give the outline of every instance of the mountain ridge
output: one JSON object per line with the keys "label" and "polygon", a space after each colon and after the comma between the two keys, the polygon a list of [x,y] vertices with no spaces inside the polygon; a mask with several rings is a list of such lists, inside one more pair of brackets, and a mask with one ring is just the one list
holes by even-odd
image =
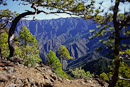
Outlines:
{"label": "mountain ridge", "polygon": [[[95,47],[91,48],[86,44],[92,44],[89,38],[92,34],[88,31],[91,29],[96,29],[96,24],[92,24],[93,21],[91,20],[87,20],[80,18],[58,18],[60,19],[44,20],[35,20],[37,21],[29,20],[21,20],[17,25],[16,34],[19,34],[19,32],[23,25],[27,26],[27,28],[29,28],[31,33],[35,36],[38,41],[39,45],[40,54],[43,60],[44,59],[47,57],[47,52],[48,54],[49,50],[53,50],[56,53],[59,46],[61,45],[65,45],[68,49],[70,53],[70,55],[74,57],[74,59],[78,58],[87,54],[87,52],[89,52],[93,50],[94,48]],[[95,44],[98,43],[98,40],[94,41],[94,40],[91,41],[95,43]]]}

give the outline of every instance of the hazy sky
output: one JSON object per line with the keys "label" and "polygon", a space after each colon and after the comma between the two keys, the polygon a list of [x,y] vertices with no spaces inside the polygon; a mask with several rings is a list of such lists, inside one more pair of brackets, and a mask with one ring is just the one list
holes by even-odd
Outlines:
{"label": "hazy sky", "polygon": [[[0,9],[7,9],[7,8],[11,10],[12,11],[17,11],[19,13],[25,12],[27,10],[33,11],[33,10],[30,5],[19,5],[20,2],[14,1],[14,2],[11,0],[7,0],[7,4],[9,5],[6,6],[0,5]],[[37,18],[35,19],[42,19],[40,20],[45,19],[52,19],[64,17],[70,17],[70,15],[64,14],[52,15],[48,15],[41,13],[35,17]],[[102,8],[107,10],[112,4],[111,5],[111,0],[103,0],[104,1],[103,6]],[[125,10],[130,10],[129,7],[130,9],[130,4],[121,4],[120,7],[120,9],[122,9],[121,13],[122,11],[123,13],[124,8],[128,8]],[[27,16],[27,19],[32,20],[33,18],[33,16]],[[101,2],[102,0],[96,0],[96,2]],[[98,5],[100,4],[95,4],[96,7],[100,6]],[[43,9],[46,11],[47,11],[47,9]]]}

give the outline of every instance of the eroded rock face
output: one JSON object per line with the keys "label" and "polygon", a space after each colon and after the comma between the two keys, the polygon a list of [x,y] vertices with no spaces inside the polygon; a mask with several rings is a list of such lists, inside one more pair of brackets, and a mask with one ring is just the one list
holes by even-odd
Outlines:
{"label": "eroded rock face", "polygon": [[57,77],[57,75],[53,72],[51,68],[43,64],[39,64],[35,67],[29,67],[25,66],[19,62],[14,61],[0,60],[0,87],[103,87],[98,83],[99,82],[93,79],[93,80],[86,79],[88,80],[82,79],[78,79],[74,80],[64,79]]}

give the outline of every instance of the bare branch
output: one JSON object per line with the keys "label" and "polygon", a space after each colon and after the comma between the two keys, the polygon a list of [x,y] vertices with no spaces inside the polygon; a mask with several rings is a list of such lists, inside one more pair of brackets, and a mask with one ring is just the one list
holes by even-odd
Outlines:
{"label": "bare branch", "polygon": [[34,4],[34,2],[31,7],[32,8],[35,10],[35,14],[33,18],[34,21],[35,19],[36,14],[37,15],[38,10],[37,6],[38,8],[38,4]]}
{"label": "bare branch", "polygon": [[124,78],[119,76],[120,81],[121,80],[125,80],[130,81],[130,79]]}

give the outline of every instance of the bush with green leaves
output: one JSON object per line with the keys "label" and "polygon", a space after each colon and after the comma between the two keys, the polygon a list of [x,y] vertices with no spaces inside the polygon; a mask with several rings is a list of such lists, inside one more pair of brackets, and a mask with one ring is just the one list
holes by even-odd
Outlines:
{"label": "bush with green leaves", "polygon": [[62,70],[62,67],[60,67],[54,70],[54,71],[57,75],[59,77],[67,79],[66,78],[68,79],[68,75]]}
{"label": "bush with green leaves", "polygon": [[87,71],[86,73],[86,77],[89,78],[95,77],[94,76],[94,74],[91,74],[90,71]]}
{"label": "bush with green leaves", "polygon": [[106,81],[109,81],[109,79],[106,73],[104,72],[100,74],[100,78],[101,78]]}
{"label": "bush with green leaves", "polygon": [[130,87],[130,83],[129,85],[130,81],[130,67],[126,64],[120,63],[119,74],[119,78],[120,78],[117,83],[117,86],[115,87]]}
{"label": "bush with green leaves", "polygon": [[[119,73],[119,77],[117,78],[119,78],[117,82],[115,87],[130,87],[130,83],[129,85],[130,79],[130,67],[126,64],[122,62],[120,62]],[[113,71],[113,68],[111,67],[114,67],[114,64],[111,66],[109,66],[111,70],[112,71]],[[112,76],[112,72],[110,72],[108,74],[111,78]]]}
{"label": "bush with green leaves", "polygon": [[[1,58],[2,56],[5,57],[10,58],[8,57],[9,55],[8,39],[8,29],[9,31],[8,27],[5,26],[5,27],[1,29],[0,34],[0,52],[1,50],[0,54]],[[22,58],[21,54],[22,56],[22,49],[18,46],[19,44],[18,38],[15,34],[15,41],[14,39],[15,47],[15,51],[16,49],[15,53],[15,57],[16,55],[20,55],[18,56]],[[0,26],[3,26],[3,23],[0,23]]]}
{"label": "bush with green leaves", "polygon": [[8,57],[9,53],[8,42],[7,44],[8,40],[8,34],[5,32],[0,32],[0,46],[1,52],[1,56]]}
{"label": "bush with green leaves", "polygon": [[75,68],[74,70],[70,69],[71,72],[74,76],[74,78],[92,78],[93,76],[94,75],[89,73],[91,72],[87,71],[86,73],[84,69],[81,69],[81,67],[79,68]]}

